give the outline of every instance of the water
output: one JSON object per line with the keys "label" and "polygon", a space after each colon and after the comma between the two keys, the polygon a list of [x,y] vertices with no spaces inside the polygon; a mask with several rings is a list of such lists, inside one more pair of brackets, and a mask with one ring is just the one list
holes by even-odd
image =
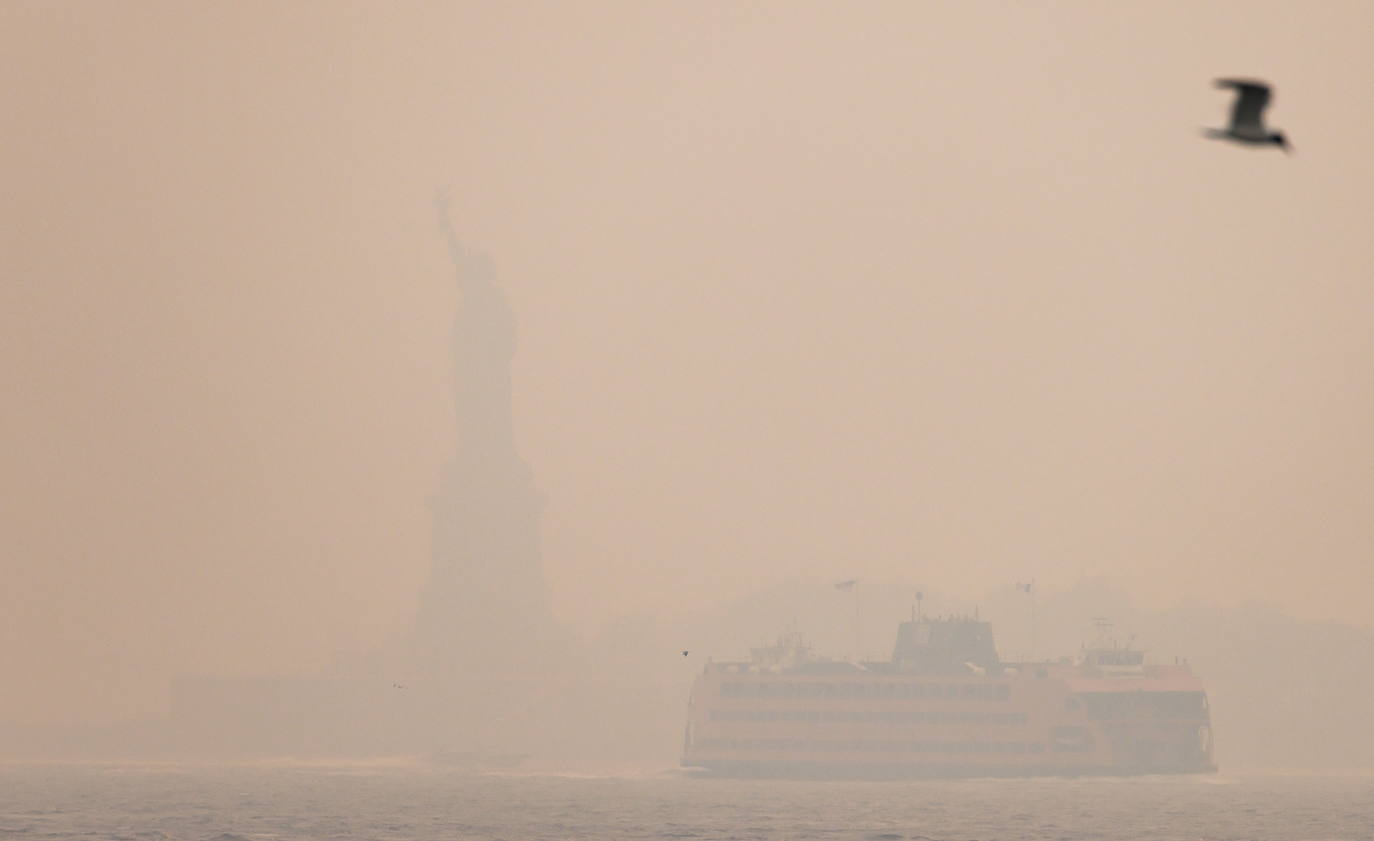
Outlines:
{"label": "water", "polygon": [[473,775],[416,765],[330,766],[0,765],[0,839],[80,839],[112,841],[306,839],[502,839],[506,841],[593,839],[819,839],[823,841],[962,841],[1000,839],[1134,839],[1156,841],[1211,839],[1306,841],[1374,839],[1374,776],[1238,776],[817,783],[691,779],[669,773]]}

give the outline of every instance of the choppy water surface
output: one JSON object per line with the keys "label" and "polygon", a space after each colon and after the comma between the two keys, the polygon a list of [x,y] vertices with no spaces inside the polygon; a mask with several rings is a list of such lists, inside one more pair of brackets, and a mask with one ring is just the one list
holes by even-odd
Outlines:
{"label": "choppy water surface", "polygon": [[350,767],[294,766],[0,765],[0,839],[110,839],[114,841],[281,839],[454,839],[822,839],[828,841],[1043,839],[1190,839],[1301,840],[1374,839],[1374,776],[1221,776],[1186,778],[989,780],[840,783],[703,780],[651,773],[624,775],[469,775],[420,766]]}

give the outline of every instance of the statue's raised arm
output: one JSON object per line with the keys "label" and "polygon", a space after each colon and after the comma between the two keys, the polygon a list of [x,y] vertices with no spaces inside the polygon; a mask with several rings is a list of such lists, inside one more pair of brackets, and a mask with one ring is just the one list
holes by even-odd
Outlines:
{"label": "statue's raised arm", "polygon": [[447,188],[442,188],[436,192],[435,203],[440,227],[447,241],[459,289],[465,292],[494,287],[494,268],[490,259],[485,253],[466,249],[460,241],[450,215],[450,196]]}
{"label": "statue's raised arm", "polygon": [[453,226],[449,210],[451,202],[449,187],[443,186],[436,191],[435,203],[441,229],[446,238],[454,265],[461,271],[467,256]]}

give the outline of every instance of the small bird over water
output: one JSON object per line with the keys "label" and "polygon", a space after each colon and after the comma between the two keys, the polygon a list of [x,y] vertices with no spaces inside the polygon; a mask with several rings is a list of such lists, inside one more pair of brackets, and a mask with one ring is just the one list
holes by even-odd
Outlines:
{"label": "small bird over water", "polygon": [[1207,135],[1212,138],[1229,140],[1249,145],[1276,145],[1288,153],[1289,147],[1284,134],[1267,130],[1263,122],[1263,112],[1271,99],[1271,89],[1268,84],[1255,80],[1233,79],[1218,79],[1215,83],[1218,88],[1233,88],[1237,95],[1232,109],[1230,125],[1225,129],[1207,129]]}

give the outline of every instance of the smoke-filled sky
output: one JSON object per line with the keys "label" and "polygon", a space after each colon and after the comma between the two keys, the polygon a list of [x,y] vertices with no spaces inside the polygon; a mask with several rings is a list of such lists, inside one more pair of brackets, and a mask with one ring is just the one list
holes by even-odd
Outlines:
{"label": "smoke-filled sky", "polygon": [[[449,337],[458,295],[431,199],[446,184],[464,243],[491,255],[521,328],[513,370],[517,441],[543,491],[544,567],[557,616],[583,634],[624,613],[688,613],[796,576],[899,577],[970,597],[1032,575],[1051,590],[1097,574],[1123,581],[1144,603],[1268,601],[1295,615],[1374,625],[1367,588],[1374,502],[1373,104],[1372,8],[1366,2],[364,3],[7,2],[0,7],[4,178],[0,192],[1,558],[0,720],[110,719],[160,709],[169,673],[316,669],[340,650],[365,650],[408,629],[429,561],[429,495],[456,444]],[[1296,146],[1292,157],[1202,139],[1200,128],[1223,123],[1231,97],[1210,84],[1219,75],[1261,76],[1277,85],[1269,118]]]}

